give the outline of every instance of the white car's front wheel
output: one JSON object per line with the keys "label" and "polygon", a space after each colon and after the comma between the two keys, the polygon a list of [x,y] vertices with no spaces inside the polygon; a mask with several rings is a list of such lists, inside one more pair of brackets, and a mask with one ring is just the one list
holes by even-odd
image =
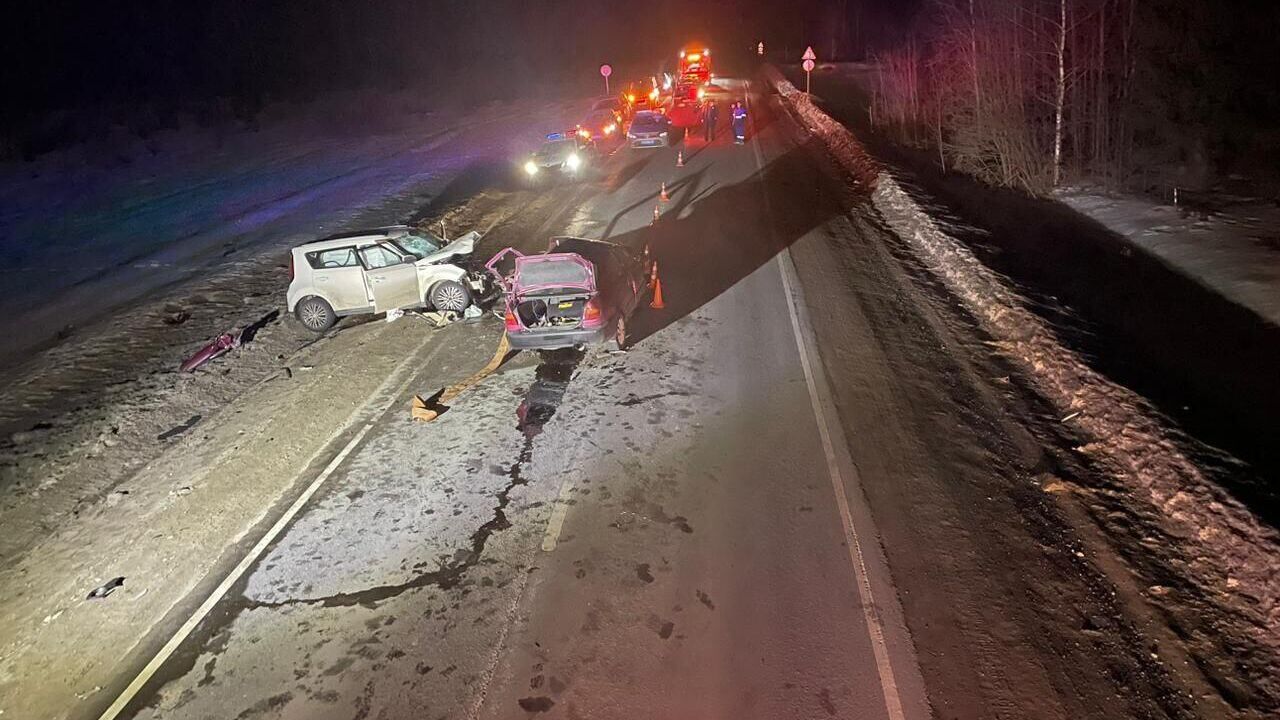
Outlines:
{"label": "white car's front wheel", "polygon": [[449,311],[461,313],[471,304],[471,297],[470,292],[463,284],[449,280],[445,280],[438,283],[431,288],[429,299],[431,306],[438,311]]}

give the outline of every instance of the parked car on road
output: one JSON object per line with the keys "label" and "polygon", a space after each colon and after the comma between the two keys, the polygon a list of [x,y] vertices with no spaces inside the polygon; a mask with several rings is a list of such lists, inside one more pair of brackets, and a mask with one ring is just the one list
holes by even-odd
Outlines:
{"label": "parked car on road", "polygon": [[622,119],[619,113],[609,110],[593,110],[578,126],[578,134],[580,138],[594,142],[599,146],[611,146],[621,135]]}
{"label": "parked car on road", "polygon": [[525,161],[522,168],[528,180],[536,183],[544,178],[571,177],[578,177],[585,173],[597,148],[591,137],[581,137],[576,132],[562,133],[549,133],[543,143]]}
{"label": "parked car on road", "polygon": [[287,307],[306,328],[322,333],[346,315],[381,313],[390,310],[423,307],[441,311],[462,312],[471,304],[473,293],[481,291],[483,280],[447,261],[470,254],[482,235],[472,231],[451,241],[405,226],[394,226],[335,235],[292,248],[290,262],[292,279],[287,292]]}
{"label": "parked car on road", "polygon": [[[652,264],[647,257],[622,246],[605,241],[570,237],[557,237],[552,240],[547,253],[526,256],[513,248],[506,248],[485,264],[497,280],[504,294],[504,313],[507,337],[513,348],[549,350],[611,342],[619,348],[625,347],[628,339],[627,321],[650,292],[649,281]],[[510,270],[505,269],[510,259]]]}
{"label": "parked car on road", "polygon": [[651,111],[642,111],[636,113],[628,128],[627,136],[631,148],[666,147],[669,143],[670,120],[663,114]]}
{"label": "parked car on road", "polygon": [[591,107],[591,112],[606,110],[614,113],[618,115],[620,120],[626,111],[626,104],[620,97],[614,96],[607,96],[599,99],[594,102]]}

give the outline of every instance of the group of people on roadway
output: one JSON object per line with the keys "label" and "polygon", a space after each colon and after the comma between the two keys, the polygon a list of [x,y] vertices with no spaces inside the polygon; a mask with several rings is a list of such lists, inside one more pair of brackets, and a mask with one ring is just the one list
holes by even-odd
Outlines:
{"label": "group of people on roadway", "polygon": [[[745,129],[747,114],[745,103],[741,101],[736,101],[731,104],[731,119],[736,143],[741,144],[745,142]],[[719,115],[718,105],[713,101],[709,101],[705,112],[703,125],[705,142],[712,142],[715,138]]]}

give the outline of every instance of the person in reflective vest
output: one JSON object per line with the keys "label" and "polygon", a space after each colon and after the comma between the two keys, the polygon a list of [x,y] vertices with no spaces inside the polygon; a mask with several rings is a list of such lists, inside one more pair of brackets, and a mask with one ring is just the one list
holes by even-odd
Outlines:
{"label": "person in reflective vest", "polygon": [[740,102],[734,102],[732,109],[732,122],[736,143],[741,144],[745,142],[747,111],[744,103]]}

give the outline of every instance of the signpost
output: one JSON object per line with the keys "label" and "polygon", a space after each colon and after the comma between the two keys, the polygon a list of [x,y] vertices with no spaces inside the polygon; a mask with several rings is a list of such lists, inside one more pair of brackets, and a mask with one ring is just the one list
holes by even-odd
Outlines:
{"label": "signpost", "polygon": [[802,57],[802,66],[806,73],[806,95],[810,94],[810,74],[815,66],[816,55],[812,47],[808,46]]}
{"label": "signpost", "polygon": [[605,81],[606,91],[605,96],[610,95],[609,84],[609,78],[612,73],[612,69],[610,65],[606,63],[601,65],[599,72]]}

